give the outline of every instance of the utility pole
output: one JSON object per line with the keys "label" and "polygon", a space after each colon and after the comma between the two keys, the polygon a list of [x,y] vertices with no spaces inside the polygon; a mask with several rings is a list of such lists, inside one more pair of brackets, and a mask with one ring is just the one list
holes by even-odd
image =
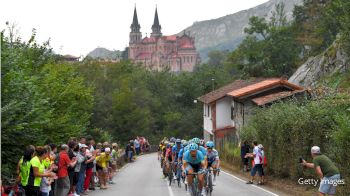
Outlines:
{"label": "utility pole", "polygon": [[212,80],[212,91],[214,91],[214,83],[215,79],[214,78],[210,79]]}

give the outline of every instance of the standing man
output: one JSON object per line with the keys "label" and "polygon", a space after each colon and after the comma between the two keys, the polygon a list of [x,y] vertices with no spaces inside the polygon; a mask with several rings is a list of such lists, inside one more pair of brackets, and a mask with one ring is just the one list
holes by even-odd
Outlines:
{"label": "standing man", "polygon": [[136,153],[138,156],[140,153],[140,143],[138,135],[137,137],[134,141]]}
{"label": "standing man", "polygon": [[73,168],[77,162],[76,156],[71,160],[68,155],[68,151],[69,149],[68,145],[64,144],[61,147],[61,151],[59,154],[58,168],[57,177],[58,175],[57,183],[56,196],[67,196],[68,193],[70,189],[70,182],[68,174],[68,167],[69,167]]}
{"label": "standing man", "polygon": [[320,147],[314,145],[311,149],[311,155],[313,159],[313,163],[309,163],[304,160],[302,160],[302,165],[307,167],[310,168],[315,169],[316,174],[320,177],[321,181],[319,189],[319,195],[321,196],[325,196],[326,194],[331,195],[335,195],[336,191],[337,182],[340,180],[340,174],[339,170],[331,160],[325,155],[321,154]]}
{"label": "standing man", "polygon": [[254,166],[251,171],[251,180],[246,183],[247,184],[253,184],[254,178],[255,175],[258,170],[259,180],[258,185],[262,185],[264,184],[263,179],[263,170],[262,166],[263,160],[263,155],[260,149],[259,149],[257,141],[254,141],[253,144],[254,148],[253,149],[253,153],[247,153],[245,157],[245,158],[249,157],[254,158]]}
{"label": "standing man", "polygon": [[249,171],[249,165],[248,167],[249,159],[245,157],[248,152],[249,154],[250,148],[250,147],[247,140],[246,139],[241,147],[241,157],[243,166],[243,170],[244,172]]}

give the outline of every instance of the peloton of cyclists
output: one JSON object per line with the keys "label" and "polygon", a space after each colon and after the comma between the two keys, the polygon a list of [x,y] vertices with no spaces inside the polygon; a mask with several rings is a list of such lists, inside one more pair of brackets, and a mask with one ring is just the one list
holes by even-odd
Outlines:
{"label": "peloton of cyclists", "polygon": [[[193,173],[198,173],[199,190],[204,194],[204,177],[208,169],[212,167],[214,175],[213,181],[213,185],[216,185],[216,178],[220,164],[219,153],[214,147],[215,146],[213,141],[203,142],[205,141],[198,138],[194,138],[188,141],[179,139],[172,138],[168,141],[164,139],[160,144],[159,153],[162,161],[163,159],[165,164],[166,173],[170,170],[170,163],[175,163],[174,165],[173,171],[176,172],[176,163],[180,163],[182,163],[182,170],[183,174],[186,178],[185,183],[188,183],[189,191],[191,191],[194,176]],[[174,179],[176,179],[176,175],[174,175]]]}

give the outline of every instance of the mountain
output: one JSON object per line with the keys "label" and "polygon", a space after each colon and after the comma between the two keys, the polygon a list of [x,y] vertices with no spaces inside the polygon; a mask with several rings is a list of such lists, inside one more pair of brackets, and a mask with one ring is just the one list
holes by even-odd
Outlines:
{"label": "mountain", "polygon": [[[200,54],[202,60],[207,61],[207,54],[212,50],[233,50],[241,43],[245,36],[244,33],[244,28],[248,26],[249,18],[253,16],[265,17],[268,21],[271,15],[271,12],[275,10],[275,5],[281,2],[285,3],[285,11],[288,19],[292,19],[294,5],[298,5],[302,4],[303,0],[270,0],[270,1],[252,8],[245,10],[239,12],[215,19],[197,22],[196,22],[191,26],[185,29],[186,32],[190,33],[190,35],[195,37],[195,42],[197,50]],[[179,33],[181,35],[183,31]]]}
{"label": "mountain", "polygon": [[105,48],[103,48],[99,47],[95,49],[86,55],[94,59],[111,60],[120,60],[122,57],[122,51],[111,51]]}
{"label": "mountain", "polygon": [[336,86],[344,82],[342,80],[349,84],[349,78],[348,78],[350,70],[350,58],[343,50],[340,46],[339,41],[340,40],[336,40],[329,48],[317,56],[311,57],[303,64],[299,67],[295,73],[290,77],[289,82],[306,87],[315,87],[323,84],[324,83],[329,83],[329,80],[334,80],[332,86]]}

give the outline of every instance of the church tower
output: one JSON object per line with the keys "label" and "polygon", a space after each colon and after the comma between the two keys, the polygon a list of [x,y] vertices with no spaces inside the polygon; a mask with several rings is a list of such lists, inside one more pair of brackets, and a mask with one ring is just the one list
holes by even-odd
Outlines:
{"label": "church tower", "polygon": [[152,30],[151,37],[160,37],[162,36],[161,29],[161,25],[159,23],[158,15],[157,10],[157,6],[155,12],[154,22],[152,26]]}
{"label": "church tower", "polygon": [[140,28],[141,28],[139,23],[138,20],[136,8],[136,4],[135,7],[134,12],[133,19],[132,23],[130,27],[131,29],[129,41],[129,44],[132,44],[141,42],[142,36],[141,31],[140,33]]}

